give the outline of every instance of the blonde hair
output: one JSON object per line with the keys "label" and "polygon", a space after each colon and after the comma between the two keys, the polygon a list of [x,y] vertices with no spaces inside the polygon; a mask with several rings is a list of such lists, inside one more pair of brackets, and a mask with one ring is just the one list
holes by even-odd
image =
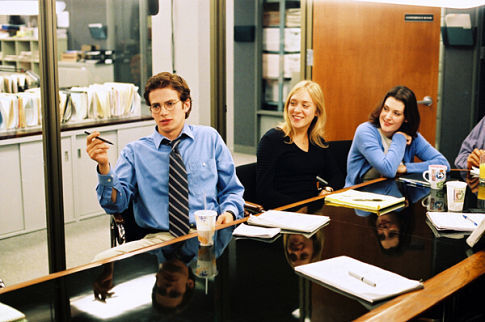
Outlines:
{"label": "blonde hair", "polygon": [[304,80],[299,82],[295,85],[287,96],[284,108],[284,122],[280,123],[278,126],[290,140],[289,143],[293,143],[293,138],[295,135],[295,130],[292,125],[288,115],[288,106],[293,95],[299,90],[304,89],[307,91],[316,107],[316,116],[313,120],[309,128],[309,141],[313,144],[326,149],[328,146],[324,140],[324,136],[326,120],[326,115],[323,91],[318,83],[308,80]]}

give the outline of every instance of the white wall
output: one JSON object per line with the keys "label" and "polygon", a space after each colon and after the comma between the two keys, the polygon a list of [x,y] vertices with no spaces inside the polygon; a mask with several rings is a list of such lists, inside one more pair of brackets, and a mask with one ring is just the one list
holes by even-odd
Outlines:
{"label": "white wall", "polygon": [[[186,79],[191,89],[193,101],[193,109],[189,118],[189,123],[196,124],[210,125],[210,39],[210,0],[178,0],[174,2],[175,66],[175,71]],[[153,74],[164,71],[173,72],[172,68],[171,13],[171,0],[159,0],[159,14],[152,17],[152,40]],[[227,124],[226,144],[233,151],[234,133],[234,107],[233,88],[234,84],[233,67],[234,62],[233,55],[233,47],[234,4],[233,0],[226,0],[226,72]]]}
{"label": "white wall", "polygon": [[[175,72],[183,77],[189,85],[193,102],[193,108],[188,121],[192,124],[210,125],[210,4],[210,0],[173,0],[174,48]],[[152,40],[153,74],[165,71],[173,72],[172,65],[171,12],[171,0],[159,0],[159,14],[152,17]]]}

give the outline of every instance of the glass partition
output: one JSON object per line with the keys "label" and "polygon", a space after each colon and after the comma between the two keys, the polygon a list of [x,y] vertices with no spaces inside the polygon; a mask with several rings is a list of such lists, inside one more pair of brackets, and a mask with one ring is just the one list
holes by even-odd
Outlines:
{"label": "glass partition", "polygon": [[[110,219],[98,204],[95,188],[97,183],[96,165],[85,152],[86,131],[100,131],[103,137],[114,143],[109,152],[112,165],[125,144],[153,131],[140,94],[147,75],[151,75],[151,15],[157,9],[142,0],[66,0],[56,2],[57,26],[52,29],[58,42],[53,55],[57,63],[57,78],[48,79],[50,85],[57,80],[60,133],[60,159],[62,182],[62,198],[59,204],[63,212],[67,268],[87,263],[100,251],[110,247]],[[39,34],[39,1],[4,1],[0,0],[0,167],[0,181],[5,188],[0,195],[0,277],[7,286],[49,274],[44,168],[45,164],[43,142],[42,113],[45,108],[41,101],[42,65],[49,58],[39,55],[41,42]],[[56,146],[48,142],[47,149],[52,150]]]}

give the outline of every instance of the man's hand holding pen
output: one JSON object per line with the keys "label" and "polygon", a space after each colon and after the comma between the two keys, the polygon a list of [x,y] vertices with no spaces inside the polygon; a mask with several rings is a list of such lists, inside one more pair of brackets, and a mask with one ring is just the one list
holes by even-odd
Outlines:
{"label": "man's hand holding pen", "polygon": [[86,150],[90,158],[98,163],[98,170],[100,174],[107,174],[110,169],[109,163],[108,154],[109,147],[107,143],[112,144],[112,143],[106,140],[99,137],[100,133],[98,131],[94,131],[87,136],[86,141]]}
{"label": "man's hand holding pen", "polygon": [[320,192],[319,193],[320,196],[324,196],[329,194],[334,191],[333,188],[328,185],[329,183],[325,180],[319,176],[316,176],[317,183],[317,187]]}

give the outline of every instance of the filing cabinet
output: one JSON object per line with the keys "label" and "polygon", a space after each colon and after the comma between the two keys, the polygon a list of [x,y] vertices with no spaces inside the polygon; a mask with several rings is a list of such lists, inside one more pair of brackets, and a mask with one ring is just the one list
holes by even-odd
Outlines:
{"label": "filing cabinet", "polygon": [[[42,136],[35,135],[19,138],[0,140],[0,181],[3,187],[0,197],[0,239],[46,228],[46,217]],[[104,210],[99,205],[95,190],[97,183],[96,163],[90,159],[86,152],[86,135],[83,130],[61,131],[62,175],[63,181],[64,219],[66,223],[105,214]],[[113,167],[121,150],[126,144],[143,136],[150,135],[154,130],[154,120],[135,122],[91,128],[100,131],[103,137],[114,143],[109,151],[110,161]]]}

